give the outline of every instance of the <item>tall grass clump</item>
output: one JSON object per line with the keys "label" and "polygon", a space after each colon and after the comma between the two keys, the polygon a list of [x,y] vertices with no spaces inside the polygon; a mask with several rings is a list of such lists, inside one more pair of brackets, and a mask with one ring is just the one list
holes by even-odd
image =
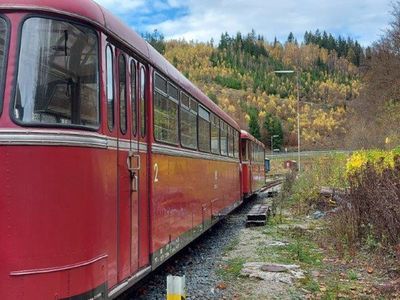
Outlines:
{"label": "tall grass clump", "polygon": [[346,176],[346,162],[347,156],[344,154],[334,154],[317,158],[305,168],[294,183],[292,189],[290,199],[291,202],[299,214],[307,213],[316,208],[320,201],[320,192],[322,187],[338,188],[346,188],[348,184]]}

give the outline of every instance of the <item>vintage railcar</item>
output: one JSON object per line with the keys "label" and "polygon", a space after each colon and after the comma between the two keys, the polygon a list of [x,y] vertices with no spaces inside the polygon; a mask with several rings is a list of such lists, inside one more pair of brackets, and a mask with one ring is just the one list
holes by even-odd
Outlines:
{"label": "vintage railcar", "polygon": [[263,143],[258,140],[248,132],[241,130],[241,148],[242,174],[242,191],[245,198],[251,195],[256,193],[265,186],[265,147]]}
{"label": "vintage railcar", "polygon": [[115,298],[207,229],[241,203],[240,129],[237,123],[217,106],[133,31],[92,0],[69,1],[63,0],[0,0],[0,165],[2,172],[0,176],[0,299],[102,299]]}

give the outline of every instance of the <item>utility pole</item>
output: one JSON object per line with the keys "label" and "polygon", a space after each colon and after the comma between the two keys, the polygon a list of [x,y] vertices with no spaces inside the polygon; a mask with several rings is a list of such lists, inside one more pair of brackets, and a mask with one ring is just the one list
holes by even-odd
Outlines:
{"label": "utility pole", "polygon": [[300,83],[299,72],[297,69],[296,73],[297,81],[297,132],[298,142],[297,140],[298,148],[298,166],[299,174],[301,171],[301,164],[300,160],[301,158],[301,154],[300,127]]}
{"label": "utility pole", "polygon": [[296,79],[297,99],[297,138],[298,158],[298,167],[299,173],[301,170],[301,146],[300,125],[300,72],[297,68],[296,70],[278,70],[273,73],[278,74],[296,74]]}

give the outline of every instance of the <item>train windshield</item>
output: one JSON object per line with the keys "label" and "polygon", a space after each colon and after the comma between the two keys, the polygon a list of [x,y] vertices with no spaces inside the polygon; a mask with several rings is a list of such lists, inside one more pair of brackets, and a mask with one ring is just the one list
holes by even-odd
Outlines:
{"label": "train windshield", "polygon": [[[6,48],[8,31],[7,24],[5,20],[4,19],[0,17],[0,88],[1,90],[4,86],[4,76],[5,70],[6,52]],[[2,100],[2,95],[0,95],[0,106],[1,104]]]}
{"label": "train windshield", "polygon": [[96,33],[92,30],[86,27],[63,21],[35,17],[26,20],[22,28],[21,47],[18,65],[18,71],[17,84],[14,103],[14,118],[19,122],[31,124],[53,124],[71,126],[76,125],[80,126],[95,127],[99,126],[99,76],[98,41]]}

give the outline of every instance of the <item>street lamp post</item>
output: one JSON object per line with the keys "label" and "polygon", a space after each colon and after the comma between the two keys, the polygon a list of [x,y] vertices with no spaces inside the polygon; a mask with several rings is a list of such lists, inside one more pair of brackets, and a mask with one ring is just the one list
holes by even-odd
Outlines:
{"label": "street lamp post", "polygon": [[271,138],[271,154],[272,156],[274,152],[273,141],[274,138],[278,138],[280,136],[278,135],[272,135]]}
{"label": "street lamp post", "polygon": [[298,70],[280,70],[273,72],[276,74],[292,74],[296,73],[296,79],[297,99],[297,133],[298,163],[298,167],[299,173],[301,170],[301,161],[300,163],[301,156],[301,152],[300,133],[300,80],[299,75],[300,75]]}

